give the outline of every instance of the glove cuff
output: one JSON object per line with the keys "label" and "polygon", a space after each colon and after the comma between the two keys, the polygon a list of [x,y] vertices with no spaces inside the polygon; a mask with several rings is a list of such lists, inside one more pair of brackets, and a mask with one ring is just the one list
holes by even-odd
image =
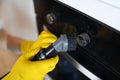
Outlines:
{"label": "glove cuff", "polygon": [[9,73],[3,78],[0,80],[19,80],[17,76],[19,74],[15,74],[11,72]]}

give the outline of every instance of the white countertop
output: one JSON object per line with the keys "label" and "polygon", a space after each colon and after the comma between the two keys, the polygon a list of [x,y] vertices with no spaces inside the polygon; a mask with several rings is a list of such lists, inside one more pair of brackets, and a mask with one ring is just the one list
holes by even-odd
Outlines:
{"label": "white countertop", "polygon": [[104,23],[105,24],[106,24],[115,29],[119,31],[120,31],[120,0],[57,0],[68,5],[88,15]]}

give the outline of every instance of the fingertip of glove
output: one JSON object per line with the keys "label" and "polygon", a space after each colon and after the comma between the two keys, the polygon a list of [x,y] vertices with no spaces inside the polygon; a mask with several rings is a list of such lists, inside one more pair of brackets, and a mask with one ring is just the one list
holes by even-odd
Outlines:
{"label": "fingertip of glove", "polygon": [[57,64],[59,60],[59,56],[58,55],[54,57],[54,58]]}
{"label": "fingertip of glove", "polygon": [[51,36],[57,39],[57,37],[52,33],[48,30],[43,30],[40,34],[41,38],[43,36]]}
{"label": "fingertip of glove", "polygon": [[58,55],[53,58],[50,58],[49,61],[51,61],[49,65],[48,66],[48,70],[51,71],[54,69],[59,60],[59,56]]}
{"label": "fingertip of glove", "polygon": [[51,33],[51,32],[47,30],[43,30],[40,34],[42,34]]}

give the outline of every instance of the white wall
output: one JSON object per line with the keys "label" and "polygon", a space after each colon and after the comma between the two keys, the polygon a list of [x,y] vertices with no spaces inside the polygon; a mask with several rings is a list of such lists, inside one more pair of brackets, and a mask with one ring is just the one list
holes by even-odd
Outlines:
{"label": "white wall", "polygon": [[4,23],[3,27],[7,33],[12,34],[12,35],[27,39],[29,39],[33,40],[37,38],[37,31],[36,24],[35,15],[33,3],[33,0],[2,0],[2,3],[0,5],[0,17],[3,21]]}

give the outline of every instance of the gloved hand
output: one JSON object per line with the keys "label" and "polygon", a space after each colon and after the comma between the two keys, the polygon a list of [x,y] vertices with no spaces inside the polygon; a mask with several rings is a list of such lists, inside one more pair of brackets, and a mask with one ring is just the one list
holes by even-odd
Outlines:
{"label": "gloved hand", "polygon": [[[35,42],[29,42],[26,44],[30,45],[28,46],[24,45],[25,43],[22,44],[21,49],[23,53],[17,61],[16,63],[13,67],[11,71],[7,76],[2,79],[3,80],[43,80],[44,76],[49,72],[53,70],[59,59],[57,55],[56,57],[45,60],[37,61],[31,61],[31,60],[37,52],[43,48],[46,48],[47,47],[57,39],[56,36],[53,35],[53,34],[48,31],[43,31]],[[26,46],[26,48],[24,47]]]}

